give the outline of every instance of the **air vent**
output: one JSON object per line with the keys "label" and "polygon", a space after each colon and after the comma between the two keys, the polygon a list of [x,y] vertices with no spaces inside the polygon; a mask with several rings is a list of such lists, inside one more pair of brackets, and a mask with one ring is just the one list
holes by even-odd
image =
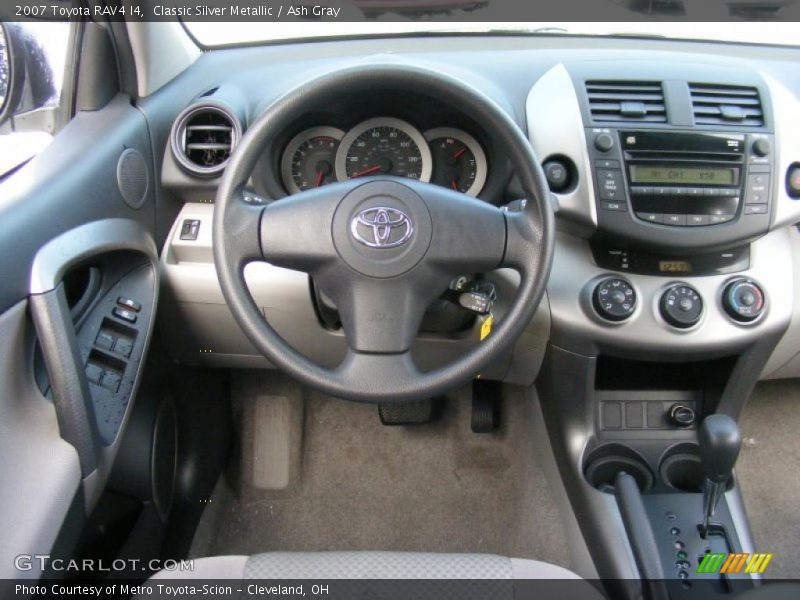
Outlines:
{"label": "air vent", "polygon": [[586,81],[586,88],[592,119],[596,122],[636,122],[663,123],[667,121],[662,85],[658,82],[624,81]]}
{"label": "air vent", "polygon": [[212,176],[221,172],[227,163],[233,150],[241,136],[241,127],[235,116],[224,106],[205,103],[188,107],[176,121],[173,128],[171,140],[173,153],[182,167],[194,174],[204,176]]}
{"label": "air vent", "polygon": [[758,127],[764,125],[764,116],[758,90],[752,87],[689,83],[693,109],[695,124],[704,125],[717,125],[722,124]]}

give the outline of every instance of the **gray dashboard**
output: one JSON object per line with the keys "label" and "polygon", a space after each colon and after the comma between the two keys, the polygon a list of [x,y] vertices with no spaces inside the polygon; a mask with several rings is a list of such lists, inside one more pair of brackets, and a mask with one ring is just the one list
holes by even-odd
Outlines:
{"label": "gray dashboard", "polygon": [[[228,105],[244,129],[275,99],[320,73],[353,63],[409,62],[451,74],[480,89],[506,110],[527,134],[539,158],[566,157],[572,163],[574,182],[568,189],[557,191],[559,238],[547,297],[526,337],[491,376],[522,384],[534,379],[548,341],[587,355],[636,348],[655,357],[735,352],[760,339],[781,338],[763,375],[797,376],[800,372],[800,304],[797,300],[798,236],[793,224],[800,222],[800,202],[788,196],[783,176],[800,158],[800,136],[791,130],[800,108],[800,51],[791,48],[656,40],[546,36],[444,36],[436,37],[328,41],[213,50],[200,57],[195,64],[139,106],[154,126],[155,150],[163,149],[159,226],[164,287],[171,351],[185,363],[223,366],[266,366],[234,324],[222,299],[211,262],[210,235],[213,201],[218,178],[198,178],[180,167],[171,152],[168,137],[175,117],[188,106],[210,97]],[[721,293],[734,274],[632,273],[598,264],[592,246],[604,229],[598,206],[596,173],[582,81],[586,79],[657,80],[672,87],[692,81],[755,86],[760,92],[766,118],[755,134],[771,141],[773,178],[768,212],[740,218],[741,228],[651,229],[659,242],[648,247],[646,235],[605,234],[605,244],[692,256],[747,245],[751,261],[734,276],[751,278],[763,287],[767,300],[765,314],[754,324],[733,321],[722,307]],[[306,277],[254,265],[248,278],[265,314],[302,350],[324,362],[335,361],[341,349],[341,336],[320,326]],[[623,323],[611,323],[598,316],[586,298],[595,283],[610,276],[623,276],[638,293],[639,305]],[[687,331],[670,326],[658,311],[659,296],[670,284],[691,283],[705,301],[702,319]],[[406,116],[425,112],[423,99],[375,90],[380,114]],[[264,174],[254,176],[256,194],[275,198],[283,194],[277,164],[282,148],[267,149]],[[431,338],[420,343],[433,364],[477,341],[474,331],[455,338]],[[490,201],[505,203],[517,197],[512,173],[501,173],[490,190]],[[196,240],[180,240],[185,220],[197,220],[200,233]],[[451,106],[454,121],[475,132],[476,124]],[[491,132],[478,132],[492,163],[502,162],[491,154]],[[513,275],[491,274],[513,291]],[[346,113],[349,105],[336,97],[330,101]],[[715,129],[742,133],[742,128],[719,126]],[[341,114],[343,122],[357,120],[353,115]],[[673,123],[642,126],[664,129]],[[683,131],[697,129],[683,122]]]}

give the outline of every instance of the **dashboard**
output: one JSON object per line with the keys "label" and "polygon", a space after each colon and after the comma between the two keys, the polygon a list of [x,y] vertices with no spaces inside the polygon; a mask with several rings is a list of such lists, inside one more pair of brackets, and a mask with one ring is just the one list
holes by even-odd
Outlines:
{"label": "dashboard", "polygon": [[[214,346],[215,354],[189,353],[178,343],[174,351],[182,361],[213,365],[263,364],[230,319],[212,270],[210,227],[215,189],[239,134],[285,92],[330,69],[362,62],[396,62],[443,71],[481,90],[513,117],[530,142],[550,184],[559,232],[547,297],[528,333],[499,371],[506,381],[529,384],[536,375],[546,342],[589,356],[620,353],[685,360],[710,353],[726,355],[780,338],[767,372],[800,372],[800,307],[800,280],[793,269],[800,255],[800,140],[790,129],[800,109],[797,50],[641,40],[554,38],[458,38],[343,41],[296,46],[297,54],[288,61],[278,48],[245,48],[210,52],[177,83],[185,91],[178,105],[161,171],[162,186],[176,199],[174,228],[167,235],[163,262],[177,309],[174,340],[192,333],[197,345]],[[491,131],[457,106],[445,105],[407,88],[342,90],[295,122],[281,123],[252,176],[252,192],[268,201],[339,181],[387,174],[436,183],[500,206],[523,197],[507,159],[496,150]],[[335,364],[344,342],[324,314],[328,307],[309,296],[309,278],[259,265],[249,270],[251,292],[269,320],[285,338],[322,364]],[[189,123],[182,136],[182,115],[198,106],[223,110],[230,136],[210,133],[193,146],[192,132],[206,123]],[[421,339],[422,353],[442,358],[462,351],[478,334],[444,332]],[[502,298],[515,287],[513,276],[491,273],[498,289],[496,317],[502,318]],[[176,157],[182,150],[211,172],[188,169]],[[198,223],[196,239],[180,238],[186,220]],[[224,126],[208,118],[209,127]]]}

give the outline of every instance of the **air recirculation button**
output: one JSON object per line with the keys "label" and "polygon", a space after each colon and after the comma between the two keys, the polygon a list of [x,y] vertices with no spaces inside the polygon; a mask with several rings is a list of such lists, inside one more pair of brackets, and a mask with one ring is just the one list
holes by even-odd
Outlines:
{"label": "air recirculation button", "polygon": [[619,278],[606,278],[595,287],[593,294],[593,305],[598,314],[605,319],[616,322],[623,321],[630,317],[634,312],[637,300],[635,290],[626,280]]}
{"label": "air recirculation button", "polygon": [[666,290],[662,296],[660,304],[660,312],[665,321],[674,327],[684,329],[689,328],[697,324],[702,316],[703,308],[703,302],[698,292],[692,287],[686,284],[677,284]]}
{"label": "air recirculation button", "polygon": [[728,284],[723,293],[723,305],[727,313],[735,320],[742,322],[750,322],[755,320],[763,313],[765,305],[765,297],[761,288],[753,281],[746,279],[737,279]]}

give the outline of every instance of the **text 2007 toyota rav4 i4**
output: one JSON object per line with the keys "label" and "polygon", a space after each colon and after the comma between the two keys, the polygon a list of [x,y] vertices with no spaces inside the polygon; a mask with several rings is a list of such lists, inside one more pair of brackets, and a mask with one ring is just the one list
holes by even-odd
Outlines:
{"label": "text 2007 toyota rav4 i4", "polygon": [[362,23],[210,23],[167,21],[5,22],[2,35],[3,177],[0,186],[0,568],[3,597],[204,595],[217,597],[742,599],[798,598],[800,574],[800,230],[800,51],[792,24],[646,24],[606,24],[588,32],[516,25],[516,30],[431,21],[380,21]]}

